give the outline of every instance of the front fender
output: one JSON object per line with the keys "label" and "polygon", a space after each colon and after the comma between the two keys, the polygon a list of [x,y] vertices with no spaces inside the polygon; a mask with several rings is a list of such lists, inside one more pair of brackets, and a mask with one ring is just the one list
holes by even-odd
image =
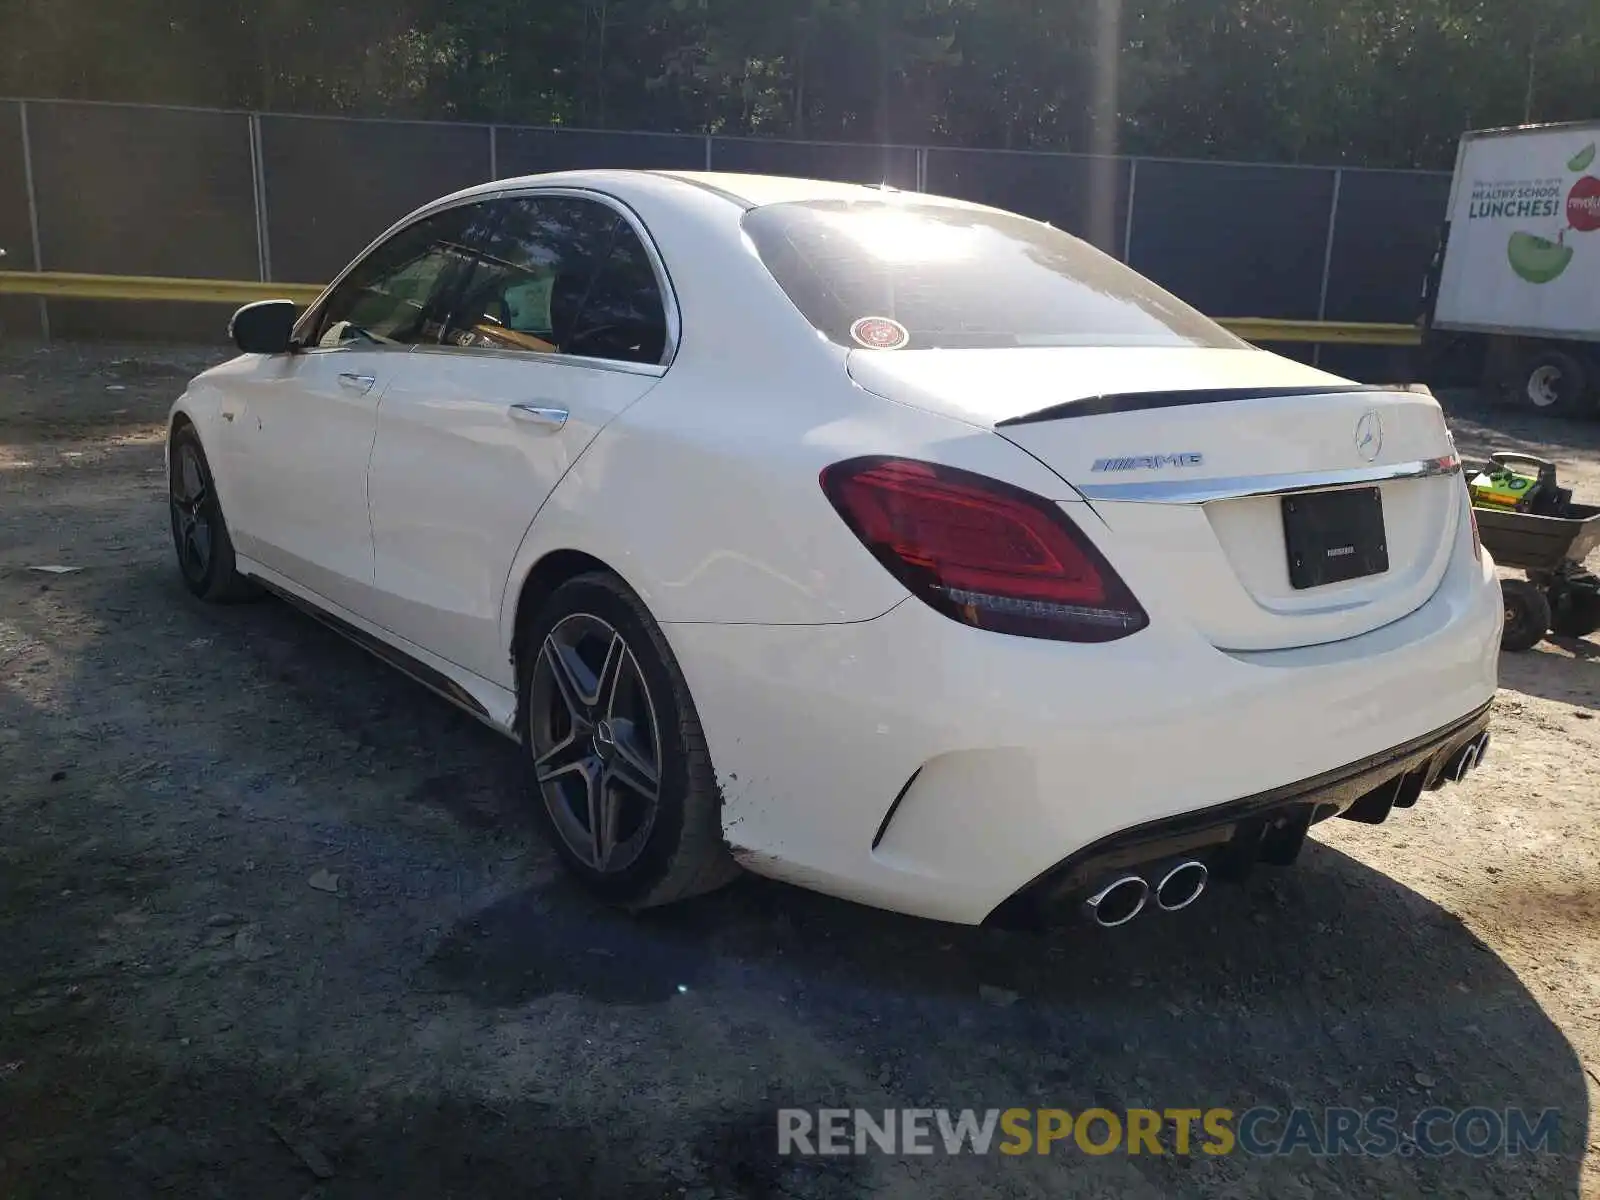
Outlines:
{"label": "front fender", "polygon": [[204,374],[195,378],[169,408],[163,450],[164,465],[170,473],[171,439],[180,421],[187,422],[196,432],[208,464],[219,503],[225,513],[232,511],[234,473],[229,469],[227,448],[222,444],[224,425],[220,418],[221,395],[218,387]]}

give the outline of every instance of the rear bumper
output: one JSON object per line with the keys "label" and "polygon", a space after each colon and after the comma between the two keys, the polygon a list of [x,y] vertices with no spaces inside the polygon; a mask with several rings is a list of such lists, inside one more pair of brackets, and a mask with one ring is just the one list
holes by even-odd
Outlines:
{"label": "rear bumper", "polygon": [[1377,785],[1447,751],[1450,737],[1467,737],[1495,693],[1502,608],[1491,562],[1476,562],[1464,528],[1444,581],[1430,601],[1400,621],[1347,641],[1284,651],[1229,653],[1217,649],[1180,621],[1167,618],[1120,642],[1075,646],[967,629],[911,599],[873,621],[827,626],[665,625],[699,711],[723,795],[724,836],[740,861],[756,872],[875,906],[973,925],[1043,878],[1058,882],[1062,868],[1150,829],[1221,829],[1259,806],[1351,805]]}
{"label": "rear bumper", "polygon": [[1337,815],[1367,823],[1382,823],[1394,808],[1411,808],[1422,794],[1451,782],[1469,747],[1474,766],[1487,744],[1491,705],[1486,704],[1472,714],[1441,729],[1361,761],[1291,784],[1227,803],[1126,829],[1079,850],[1019,891],[989,915],[988,923],[1005,926],[1042,924],[1080,904],[1092,891],[1120,873],[1182,858],[1204,861],[1214,877],[1243,877],[1259,860],[1284,866],[1295,858],[1311,825]]}

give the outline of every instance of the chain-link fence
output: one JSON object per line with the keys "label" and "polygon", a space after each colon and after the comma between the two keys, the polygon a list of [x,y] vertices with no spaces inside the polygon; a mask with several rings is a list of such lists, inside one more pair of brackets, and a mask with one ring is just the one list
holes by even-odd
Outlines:
{"label": "chain-link fence", "polygon": [[[1409,322],[1445,209],[1450,177],[1437,173],[775,140],[256,114],[84,102],[0,100],[0,244],[5,268],[313,283],[326,280],[390,222],[435,195],[486,180],[567,168],[620,167],[760,172],[888,184],[1000,205],[1053,223],[1091,240],[1214,316]],[[216,337],[219,320],[212,306],[5,299],[0,308],[5,328],[24,335]],[[1354,347],[1322,351],[1331,366],[1376,368],[1375,351]]]}

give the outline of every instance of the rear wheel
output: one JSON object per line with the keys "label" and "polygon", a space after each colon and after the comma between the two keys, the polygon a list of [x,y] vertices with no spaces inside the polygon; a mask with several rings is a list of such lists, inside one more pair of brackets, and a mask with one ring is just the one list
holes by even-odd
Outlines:
{"label": "rear wheel", "polygon": [[1517,652],[1529,650],[1545,637],[1550,628],[1551,616],[1550,606],[1543,592],[1527,580],[1507,579],[1501,581],[1505,617],[1501,643],[1503,650]]}
{"label": "rear wheel", "polygon": [[174,545],[182,578],[189,591],[204,600],[219,603],[248,599],[260,593],[253,583],[237,572],[234,552],[206,457],[194,428],[184,423],[174,430],[169,445],[169,504]]}
{"label": "rear wheel", "polygon": [[1524,364],[1519,399],[1524,406],[1540,411],[1566,415],[1576,414],[1585,407],[1587,380],[1583,364],[1572,355],[1560,351],[1546,350],[1531,355]]}
{"label": "rear wheel", "polygon": [[580,576],[559,587],[520,634],[518,663],[523,736],[541,816],[566,866],[594,893],[607,901],[633,910],[660,905],[718,888],[739,874],[722,840],[720,795],[702,730],[687,685],[660,630],[640,600],[613,575],[597,572]]}

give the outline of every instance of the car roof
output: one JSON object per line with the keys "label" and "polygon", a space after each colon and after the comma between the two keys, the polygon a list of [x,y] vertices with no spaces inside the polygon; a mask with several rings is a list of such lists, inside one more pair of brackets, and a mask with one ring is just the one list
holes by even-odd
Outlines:
{"label": "car roof", "polygon": [[918,202],[965,208],[986,207],[951,198],[904,192],[887,184],[873,185],[796,177],[724,172],[616,169],[592,169],[555,172],[505,178],[467,188],[447,199],[456,199],[523,187],[557,186],[626,188],[628,184],[654,180],[675,182],[709,192],[746,209],[772,204],[830,200],[881,201],[892,195],[913,196]]}
{"label": "car roof", "polygon": [[769,204],[825,200],[856,200],[881,201],[886,195],[903,194],[900,190],[886,183],[873,185],[795,177],[718,172],[679,172],[663,171],[653,173],[716,192],[747,207],[757,207]]}

